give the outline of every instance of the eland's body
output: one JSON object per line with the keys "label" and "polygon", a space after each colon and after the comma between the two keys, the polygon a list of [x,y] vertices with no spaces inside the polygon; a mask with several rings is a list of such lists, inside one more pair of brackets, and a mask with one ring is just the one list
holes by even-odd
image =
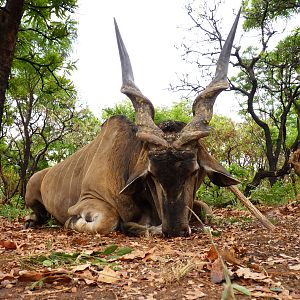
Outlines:
{"label": "eland's body", "polygon": [[128,234],[137,235],[162,233],[167,236],[190,235],[189,221],[194,203],[195,195],[204,177],[208,175],[215,184],[222,186],[232,185],[238,183],[205,149],[199,140],[209,134],[208,124],[212,116],[212,108],[217,95],[229,86],[226,80],[229,58],[238,18],[238,16],[225,43],[218,62],[215,79],[196,99],[193,106],[194,117],[187,125],[173,121],[166,122],[158,126],[153,123],[154,109],[151,103],[134,84],[133,75],[128,55],[117,26],[116,31],[122,69],[123,85],[121,91],[130,98],[135,109],[137,125],[121,116],[112,117],[103,124],[100,132],[92,142],[55,166],[36,173],[28,182],[25,203],[35,211],[26,221],[27,228],[44,222],[50,214],[67,227],[85,232],[96,232],[104,234],[119,229]]}

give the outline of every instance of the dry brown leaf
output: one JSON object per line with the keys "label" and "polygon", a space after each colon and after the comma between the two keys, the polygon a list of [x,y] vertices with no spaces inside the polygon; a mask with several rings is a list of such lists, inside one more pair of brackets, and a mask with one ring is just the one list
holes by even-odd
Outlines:
{"label": "dry brown leaf", "polygon": [[15,242],[6,240],[0,240],[0,247],[6,248],[4,249],[7,250],[13,250],[17,249],[17,246]]}
{"label": "dry brown leaf", "polygon": [[0,270],[0,282],[4,280],[10,280],[15,278],[15,277],[12,273],[12,272],[8,274],[9,273],[2,273]]}
{"label": "dry brown leaf", "polygon": [[87,285],[94,285],[95,284],[95,280],[92,280],[90,279],[85,278],[83,279]]}
{"label": "dry brown leaf", "polygon": [[83,245],[87,244],[87,240],[79,237],[76,237],[72,239],[71,244],[74,245]]}
{"label": "dry brown leaf", "polygon": [[198,299],[206,296],[206,294],[205,294],[201,291],[199,290],[195,290],[197,291],[187,291],[185,295],[184,296],[185,299],[190,300]]}
{"label": "dry brown leaf", "polygon": [[28,282],[33,281],[38,281],[42,279],[43,278],[43,274],[41,272],[31,271],[24,270],[19,272],[19,276],[18,280],[20,281],[24,281]]}
{"label": "dry brown leaf", "polygon": [[91,265],[92,264],[89,263],[85,264],[79,265],[72,267],[71,272],[83,271],[89,268]]}
{"label": "dry brown leaf", "polygon": [[114,283],[120,280],[120,276],[119,276],[118,272],[117,272],[113,270],[108,266],[105,266],[103,270],[99,272],[99,275],[97,279],[98,282],[110,283]]}
{"label": "dry brown leaf", "polygon": [[299,271],[300,271],[300,264],[296,264],[298,265],[290,265],[288,266],[290,270]]}
{"label": "dry brown leaf", "polygon": [[66,283],[70,282],[72,279],[72,277],[67,274],[52,274],[54,275],[45,276],[43,279],[44,282],[47,283],[51,283],[55,282]]}
{"label": "dry brown leaf", "polygon": [[216,260],[218,257],[218,253],[217,253],[215,248],[213,245],[208,252],[207,255],[207,259],[212,262]]}
{"label": "dry brown leaf", "polygon": [[224,276],[223,267],[220,258],[218,258],[212,263],[212,267],[210,275],[211,277],[211,281],[214,283],[220,283],[224,280]]}
{"label": "dry brown leaf", "polygon": [[237,258],[237,256],[233,247],[229,248],[231,249],[226,248],[220,252],[222,257],[225,261],[234,265],[241,265],[241,261]]}
{"label": "dry brown leaf", "polygon": [[138,250],[140,249],[135,250],[132,252],[121,257],[120,259],[123,260],[130,260],[139,259],[143,259],[148,256],[151,256],[154,252],[156,249],[156,247],[154,247],[146,251]]}
{"label": "dry brown leaf", "polygon": [[195,264],[195,268],[199,271],[203,270],[205,266],[206,268],[207,266],[212,264],[209,263],[211,262],[205,261],[207,262],[203,261],[200,261],[195,259],[191,261]]}
{"label": "dry brown leaf", "polygon": [[268,278],[268,276],[264,275],[266,274],[251,271],[251,268],[239,267],[235,272],[238,277],[242,277],[246,279],[249,279],[260,280]]}
{"label": "dry brown leaf", "polygon": [[89,269],[84,269],[82,273],[76,273],[76,277],[79,279],[80,279],[84,280],[87,285],[91,285],[95,284],[96,280]]}

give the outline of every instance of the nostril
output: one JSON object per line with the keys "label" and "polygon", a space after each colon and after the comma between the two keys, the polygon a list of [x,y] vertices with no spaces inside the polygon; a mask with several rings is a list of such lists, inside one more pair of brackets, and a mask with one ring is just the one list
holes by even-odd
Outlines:
{"label": "nostril", "polygon": [[187,237],[191,235],[191,229],[188,225],[186,228],[181,229],[177,229],[177,230],[173,228],[172,229],[164,230],[163,228],[163,235],[166,237],[181,237],[179,236]]}

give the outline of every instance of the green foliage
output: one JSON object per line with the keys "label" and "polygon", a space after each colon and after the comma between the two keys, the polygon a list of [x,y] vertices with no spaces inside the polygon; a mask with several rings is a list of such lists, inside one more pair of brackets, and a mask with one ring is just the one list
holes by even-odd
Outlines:
{"label": "green foliage", "polygon": [[219,115],[214,115],[210,124],[212,128],[211,133],[204,141],[210,153],[227,168],[229,172],[243,182],[249,181],[253,176],[256,169],[264,166],[265,162],[264,154],[262,130],[252,121],[248,120],[245,122],[237,123],[227,117]]}
{"label": "green foliage", "polygon": [[23,264],[37,265],[41,265],[47,267],[55,267],[69,265],[77,265],[89,263],[101,269],[106,265],[110,266],[113,269],[117,269],[120,267],[114,262],[123,256],[132,252],[132,248],[126,247],[120,247],[116,245],[111,245],[102,251],[94,251],[90,254],[77,252],[73,253],[57,252],[52,252],[46,255],[38,255],[29,257],[22,260]]}
{"label": "green foliage", "polygon": [[18,197],[14,197],[9,203],[1,204],[0,205],[0,216],[7,218],[10,221],[12,221],[20,217],[24,217],[29,214],[29,210],[24,208],[24,203],[22,199]]}
{"label": "green foliage", "polygon": [[46,158],[47,162],[51,165],[55,164],[63,160],[74,153],[94,139],[100,129],[100,120],[96,118],[90,110],[86,108],[78,110],[74,113],[74,117],[70,121],[70,128],[62,138],[55,141],[49,146]]}
{"label": "green foliage", "polygon": [[204,183],[200,187],[197,192],[197,198],[206,203],[210,206],[217,207],[221,207],[234,206],[238,203],[234,195],[228,190],[224,188],[221,188],[211,183],[210,183],[208,179],[206,179]]}
{"label": "green foliage", "polygon": [[95,136],[99,126],[99,122],[87,108],[81,108],[76,99],[77,95],[73,84],[69,78],[71,71],[75,69],[75,64],[70,58],[73,43],[77,33],[77,24],[72,17],[77,5],[77,0],[55,1],[38,0],[40,1],[25,1],[23,18],[20,25],[7,96],[6,106],[2,136],[0,158],[0,197],[6,201],[10,199],[16,192],[24,196],[26,183],[29,177],[38,170],[43,169],[60,161],[76,151],[80,147],[89,142]]}
{"label": "green foliage", "polygon": [[[245,31],[252,31],[235,39],[235,48],[230,58],[231,63],[236,69],[235,76],[230,78],[230,88],[238,93],[241,106],[241,113],[246,119],[245,124],[238,125],[219,119],[216,124],[211,123],[215,129],[207,140],[206,145],[215,156],[229,167],[231,171],[249,181],[254,178],[252,185],[258,185],[261,178],[268,176],[271,183],[276,181],[275,175],[287,173],[289,168],[288,158],[291,152],[295,150],[299,141],[300,131],[299,127],[300,105],[298,100],[300,95],[300,85],[299,76],[300,56],[299,25],[287,37],[287,29],[291,26],[285,27],[282,23],[296,14],[300,12],[299,1],[293,0],[284,1],[268,0],[245,0],[242,5],[242,16],[239,21],[243,23]],[[195,66],[196,72],[202,71],[206,75],[211,75],[211,71],[208,65],[215,65],[215,61],[218,51],[224,40],[224,33],[220,25],[222,14],[222,8],[226,1],[210,1],[198,0],[187,3],[186,10],[194,25],[186,30],[186,40],[180,47],[183,51],[183,59]],[[199,81],[184,74],[179,78],[180,84],[173,85],[179,90],[188,90],[193,92],[200,90]],[[251,40],[243,38],[251,36]],[[230,142],[225,141],[229,136]],[[258,172],[260,176],[254,177]],[[252,136],[248,134],[252,131]]]}
{"label": "green foliage", "polygon": [[160,107],[156,108],[154,120],[156,124],[157,124],[163,121],[172,120],[188,123],[190,121],[192,114],[192,110],[191,106],[192,102],[189,100],[183,100],[178,102],[174,102],[171,107]]}
{"label": "green foliage", "polygon": [[244,0],[243,3],[243,12],[247,17],[243,25],[245,30],[249,30],[255,28],[260,28],[264,22],[268,22],[275,21],[279,18],[288,18],[292,15],[300,12],[299,0],[284,0],[286,1],[270,0],[267,1],[263,0]]}
{"label": "green foliage", "polygon": [[283,181],[279,180],[271,187],[269,185],[267,181],[262,184],[251,193],[251,199],[252,199],[256,202],[258,201],[259,203],[267,205],[280,205],[288,203],[288,201],[295,198],[295,189],[292,183],[284,183]]}
{"label": "green foliage", "polygon": [[124,102],[116,104],[114,107],[108,107],[103,109],[102,112],[101,119],[104,120],[105,120],[112,116],[117,115],[121,115],[125,116],[130,120],[133,122],[135,121],[135,114],[134,109],[130,101],[129,100],[125,100]]}
{"label": "green foliage", "polygon": [[[181,100],[183,101],[176,102],[170,107],[161,107],[155,108],[155,113],[154,122],[157,124],[163,121],[170,120],[174,120],[184,122],[188,122],[191,118],[191,102],[188,100]],[[116,104],[113,108],[103,108],[102,113],[101,119],[105,120],[112,116],[117,115],[121,115],[125,116],[130,120],[134,122],[135,120],[135,114],[133,106],[129,100],[125,100],[124,102]]]}
{"label": "green foliage", "polygon": [[[296,197],[295,190],[299,190],[300,187],[298,183],[295,188],[294,183],[290,182],[283,182],[282,180],[278,180],[272,187],[268,181],[264,181],[259,187],[252,191],[251,196],[252,201],[256,204],[259,203],[265,205],[283,205],[289,203],[287,202]],[[213,207],[220,207],[235,206],[240,205],[238,201],[231,191],[226,189],[212,184],[206,179],[206,184],[202,184],[197,192],[197,198],[204,202]],[[239,188],[242,190],[242,187]]]}

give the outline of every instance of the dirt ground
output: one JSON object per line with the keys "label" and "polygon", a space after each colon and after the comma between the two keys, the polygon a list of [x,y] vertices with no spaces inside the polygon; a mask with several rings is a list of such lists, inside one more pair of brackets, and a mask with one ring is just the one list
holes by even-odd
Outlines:
{"label": "dirt ground", "polygon": [[[12,222],[0,217],[0,299],[166,299],[221,299],[224,288],[224,270],[222,260],[227,265],[232,284],[237,284],[234,289],[235,299],[300,299],[300,202],[292,202],[288,205],[277,207],[260,207],[261,211],[277,226],[271,233],[247,212],[234,209],[216,209],[210,224],[216,251],[208,234],[204,233],[197,224],[193,224],[193,232],[191,237],[166,239],[153,237],[137,238],[126,237],[118,232],[105,236],[83,234],[57,227],[22,230],[23,220]],[[249,291],[251,296],[245,295]],[[237,291],[244,288],[248,290]],[[232,299],[228,295],[226,299]]]}

